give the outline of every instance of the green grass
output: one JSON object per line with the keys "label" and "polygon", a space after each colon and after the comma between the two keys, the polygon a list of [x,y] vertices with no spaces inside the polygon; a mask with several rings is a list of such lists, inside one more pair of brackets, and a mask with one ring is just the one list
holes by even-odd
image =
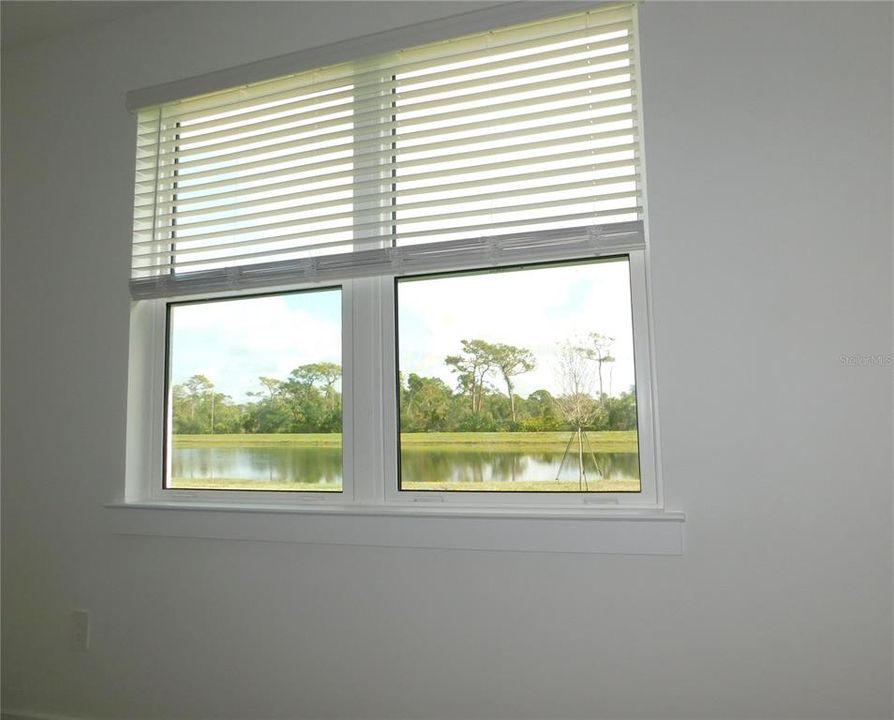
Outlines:
{"label": "green grass", "polygon": [[[579,492],[581,488],[577,480],[573,481],[529,481],[495,482],[405,482],[401,483],[401,490],[455,491],[504,492]],[[591,492],[638,492],[640,488],[640,481],[634,478],[629,479],[590,481],[585,488]]]}
{"label": "green grass", "polygon": [[[436,448],[441,451],[453,449],[466,451],[473,448],[482,450],[525,451],[550,450],[563,451],[573,433],[569,431],[556,432],[460,432],[438,433],[405,433],[401,435],[401,447],[408,450]],[[335,448],[341,447],[341,433],[323,434],[242,434],[174,435],[174,447],[183,448],[250,446],[265,447],[283,446]],[[587,432],[593,452],[629,453],[637,451],[637,433],[632,431]]]}
{"label": "green grass", "polygon": [[[403,490],[503,492],[579,492],[579,485],[577,481],[561,481],[524,482],[405,482],[401,485]],[[288,482],[259,482],[229,478],[196,480],[187,478],[174,478],[171,485],[172,489],[252,490],[300,492],[330,492],[337,493],[341,488],[337,486],[310,483]],[[589,482],[589,490],[600,492],[639,492],[639,481],[635,479]]]}
{"label": "green grass", "polygon": [[220,447],[247,446],[266,447],[283,446],[341,448],[341,433],[297,434],[278,433],[268,434],[246,434],[215,434],[175,435],[173,439],[174,446],[178,448],[196,448],[213,446]]}
{"label": "green grass", "polygon": [[340,485],[328,485],[312,483],[273,481],[256,481],[234,478],[207,478],[203,479],[181,478],[176,477],[172,479],[170,487],[174,489],[242,490],[261,491],[317,492],[327,492],[338,493],[341,489]]}
{"label": "green grass", "polygon": [[[435,433],[405,433],[401,435],[401,447],[407,449],[437,447],[440,451],[452,448],[467,450],[473,448],[487,450],[551,450],[564,451],[572,434],[571,430],[558,432],[457,432]],[[587,435],[594,452],[637,452],[637,433],[633,431],[608,431],[606,432],[588,432]]]}

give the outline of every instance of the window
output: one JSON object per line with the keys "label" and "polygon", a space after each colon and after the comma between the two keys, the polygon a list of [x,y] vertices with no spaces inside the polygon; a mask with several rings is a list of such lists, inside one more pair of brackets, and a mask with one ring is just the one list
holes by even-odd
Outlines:
{"label": "window", "polygon": [[341,352],[341,294],[338,288],[204,301],[168,303],[167,392],[164,487],[172,489],[343,492]]}
{"label": "window", "polygon": [[650,507],[660,505],[654,450],[634,6],[611,6],[430,43],[139,109],[132,275],[132,320],[128,497],[368,505],[419,503],[565,506],[589,503]]}
{"label": "window", "polygon": [[495,271],[403,278],[397,280],[399,401],[400,405],[400,489],[460,492],[640,492],[634,358],[628,259],[615,257],[606,260],[506,268]]}

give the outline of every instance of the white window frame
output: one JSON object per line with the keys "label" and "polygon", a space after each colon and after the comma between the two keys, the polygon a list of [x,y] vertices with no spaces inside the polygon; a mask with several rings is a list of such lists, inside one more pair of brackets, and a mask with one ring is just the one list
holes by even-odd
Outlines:
{"label": "white window frame", "polygon": [[[353,279],[334,284],[327,282],[293,284],[264,290],[208,293],[168,299],[138,300],[132,304],[128,414],[127,483],[125,499],[132,502],[184,503],[213,502],[236,506],[267,505],[393,506],[398,507],[438,506],[464,508],[548,509],[612,508],[659,509],[663,507],[655,437],[654,398],[645,250],[607,251],[602,257],[626,256],[629,264],[637,401],[637,415],[641,490],[637,493],[571,492],[566,493],[409,491],[398,489],[398,432],[395,339],[395,275]],[[242,298],[325,287],[340,287],[342,299],[343,429],[343,488],[341,493],[323,492],[232,491],[165,488],[164,450],[170,430],[170,415],[165,405],[168,304]],[[514,253],[511,266],[542,265],[542,254]],[[458,268],[454,265],[440,270],[474,270],[478,267]],[[584,257],[556,260],[572,262],[588,259]]]}
{"label": "white window frame", "polygon": [[[623,253],[609,252],[587,258],[564,258],[554,261],[555,266],[595,258],[628,257],[629,265],[637,402],[637,417],[641,489],[638,493],[582,492],[540,493],[533,492],[415,491],[399,489],[397,428],[396,345],[394,277],[384,278],[380,289],[384,311],[380,313],[382,345],[381,399],[383,411],[383,435],[380,441],[384,451],[385,502],[392,504],[424,503],[462,506],[497,505],[511,507],[579,508],[583,506],[657,508],[662,507],[655,451],[649,330],[650,326],[646,289],[645,250],[630,250]],[[513,262],[503,267],[542,266],[544,261],[539,257],[523,252],[513,253]],[[475,266],[461,269],[471,271],[482,269]],[[456,270],[456,267],[444,267],[439,270]]]}
{"label": "white window frame", "polygon": [[[394,332],[394,275],[288,284],[268,288],[132,301],[129,358],[126,473],[123,495],[118,487],[108,507],[128,512],[114,514],[113,528],[121,534],[150,534],[417,547],[651,554],[683,554],[683,513],[665,510],[660,463],[649,282],[648,242],[644,248],[611,247],[585,255],[554,257],[555,262],[622,254],[629,256],[642,491],[635,494],[586,493],[552,494],[520,493],[418,493],[397,490],[397,399]],[[343,308],[343,450],[344,488],[342,493],[223,491],[162,489],[165,402],[166,303],[238,297],[341,285]],[[302,67],[313,67],[432,40],[465,34],[490,26],[514,24],[581,8],[577,2],[515,3],[278,58],[272,60],[130,93],[127,106],[135,108],[274,76]],[[512,265],[550,261],[540,253],[513,257]],[[222,510],[230,517],[225,527],[210,518]],[[434,517],[451,519],[449,526],[427,522]],[[437,270],[481,269],[475,264],[464,267],[441,267]],[[287,517],[295,512],[303,516],[298,525]],[[195,510],[193,514],[158,510]]]}
{"label": "white window frame", "polygon": [[335,283],[330,281],[294,284],[266,289],[208,293],[171,298],[148,299],[132,301],[129,355],[127,454],[125,501],[138,503],[217,502],[232,505],[292,505],[300,495],[300,502],[333,505],[349,505],[355,502],[354,477],[354,453],[348,450],[354,443],[354,395],[352,382],[343,382],[342,393],[343,422],[342,441],[343,480],[341,493],[304,491],[296,492],[253,490],[235,491],[165,488],[166,461],[171,462],[164,446],[170,433],[171,415],[166,407],[169,397],[166,374],[168,345],[168,306],[183,303],[245,298],[316,289],[339,288],[342,300],[342,370],[344,379],[352,376],[355,360],[348,351],[353,342],[353,280]]}

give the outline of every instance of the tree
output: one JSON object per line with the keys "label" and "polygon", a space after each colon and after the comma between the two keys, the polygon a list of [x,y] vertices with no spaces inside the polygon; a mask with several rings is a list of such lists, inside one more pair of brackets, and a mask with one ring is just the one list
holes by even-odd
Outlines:
{"label": "tree", "polygon": [[341,367],[335,363],[319,362],[302,365],[292,371],[287,380],[282,383],[282,395],[290,417],[288,432],[338,432],[341,428],[341,406],[340,395],[333,387],[341,376]]}
{"label": "tree", "polygon": [[190,395],[185,383],[173,385],[172,390],[173,432],[176,434],[189,434],[197,432],[195,425],[195,409]]}
{"label": "tree", "polygon": [[215,408],[213,433],[232,434],[242,431],[242,426],[244,407],[241,405],[233,403],[231,398],[223,393],[214,393],[214,410]]}
{"label": "tree", "polygon": [[451,390],[440,378],[423,377],[411,372],[404,388],[402,386],[401,421],[401,430],[407,432],[426,432],[446,430],[451,407]]}
{"label": "tree", "polygon": [[247,393],[249,397],[256,398],[255,402],[248,404],[242,422],[243,427],[247,432],[270,433],[284,432],[288,430],[289,412],[286,402],[286,394],[283,381],[278,379],[266,376],[262,376],[258,379],[263,391]]}
{"label": "tree", "polygon": [[[214,384],[204,374],[197,374],[190,377],[184,384],[187,394],[191,420],[196,428],[195,432],[201,432],[209,430],[213,434],[214,418]],[[209,412],[203,412],[203,405],[209,405]],[[206,416],[209,422],[205,425]]]}
{"label": "tree", "polygon": [[588,335],[586,344],[582,345],[578,349],[583,356],[595,362],[597,366],[599,389],[599,396],[600,402],[604,402],[605,395],[603,389],[603,364],[615,362],[615,358],[609,353],[609,351],[615,339],[593,332]]}
{"label": "tree", "polygon": [[[272,400],[278,397],[282,392],[283,381],[281,380],[265,376],[259,377],[259,381],[266,391],[268,399]],[[248,394],[252,395],[255,393],[250,393]]]}
{"label": "tree", "polygon": [[453,355],[445,357],[445,363],[457,373],[459,386],[461,393],[470,395],[472,414],[479,414],[481,407],[481,400],[485,387],[486,377],[495,367],[493,348],[491,344],[479,339],[467,340],[463,339],[462,343],[462,355]]}
{"label": "tree", "polygon": [[342,377],[342,367],[338,364],[326,361],[302,365],[293,372],[293,377],[300,379],[322,392],[322,407],[321,412],[316,421],[316,430],[326,432],[337,432],[341,430],[341,396],[335,389],[335,385]]}
{"label": "tree", "polygon": [[609,397],[606,402],[607,416],[607,429],[612,430],[637,430],[637,416],[635,388],[631,386],[630,391],[621,393],[620,397]]}
{"label": "tree", "polygon": [[522,428],[527,431],[545,431],[556,430],[560,428],[560,421],[556,414],[557,403],[554,397],[546,389],[539,389],[529,395],[524,404],[525,417],[522,422]]}
{"label": "tree", "polygon": [[499,370],[507,387],[507,393],[510,401],[511,417],[513,425],[517,422],[517,417],[512,378],[518,375],[533,370],[535,366],[535,360],[533,355],[529,350],[505,344],[490,344],[491,363]]}
{"label": "tree", "polygon": [[[596,415],[597,407],[590,394],[593,380],[589,359],[586,350],[579,346],[566,343],[561,350],[559,358],[559,366],[563,390],[563,395],[559,398],[558,405],[563,416],[576,430],[578,453],[579,483],[584,481],[583,428],[591,423]],[[573,434],[566,449],[566,455],[574,436]]]}
{"label": "tree", "polygon": [[333,389],[335,383],[341,378],[342,372],[341,366],[335,363],[327,362],[319,362],[302,365],[291,372],[290,379],[311,385],[320,385],[321,389],[328,390]]}
{"label": "tree", "polygon": [[559,356],[559,368],[563,393],[556,401],[563,419],[576,429],[581,429],[591,423],[596,411],[596,404],[591,396],[593,380],[591,367],[587,357],[580,347],[569,343],[562,346]]}

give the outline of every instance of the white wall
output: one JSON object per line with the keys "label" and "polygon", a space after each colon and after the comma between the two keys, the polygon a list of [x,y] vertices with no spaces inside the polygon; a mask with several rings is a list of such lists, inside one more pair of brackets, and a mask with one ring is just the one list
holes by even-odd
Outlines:
{"label": "white wall", "polygon": [[[2,681],[4,710],[55,712],[85,718],[535,717],[652,718],[884,718],[892,716],[892,369],[840,366],[842,353],[892,353],[891,4],[646,4],[641,22],[655,322],[664,473],[670,507],[687,511],[687,553],[679,558],[415,550],[119,536],[107,531],[109,490],[123,481],[133,120],[123,109],[125,91],[457,11],[436,3],[224,5],[195,3],[4,54],[2,71],[3,331]],[[67,637],[68,612],[89,607],[94,617],[93,646],[86,655],[71,652]]]}

